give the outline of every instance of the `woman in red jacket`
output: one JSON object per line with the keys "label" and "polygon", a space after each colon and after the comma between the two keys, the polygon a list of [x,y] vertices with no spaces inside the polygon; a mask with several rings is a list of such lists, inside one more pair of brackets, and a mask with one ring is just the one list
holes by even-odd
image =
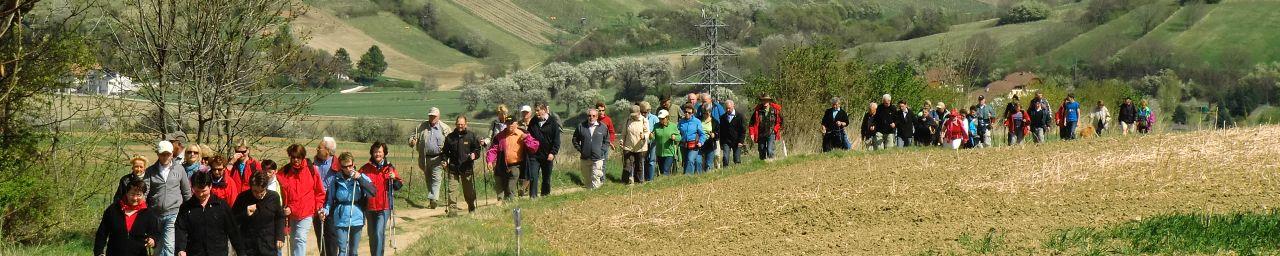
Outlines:
{"label": "woman in red jacket", "polygon": [[962,144],[967,142],[969,137],[963,116],[957,111],[953,109],[943,128],[944,132],[944,143],[949,143],[953,149],[958,149]]}
{"label": "woman in red jacket", "polygon": [[1024,110],[1020,109],[1020,103],[1014,101],[1012,104],[1014,112],[1008,114],[1004,123],[1004,124],[1008,129],[1011,145],[1016,145],[1021,143],[1030,132],[1030,124],[1031,116]]}
{"label": "woman in red jacket", "polygon": [[318,221],[324,221],[324,215],[318,214],[318,210],[324,203],[326,196],[317,170],[308,162],[305,147],[298,144],[292,144],[286,150],[291,161],[276,174],[280,185],[285,208],[284,212],[287,216],[290,239],[289,244],[291,255],[296,256],[306,256],[307,240],[305,234],[313,228],[313,219],[318,218]]}
{"label": "woman in red jacket", "polygon": [[387,222],[392,216],[393,204],[391,200],[392,190],[400,190],[402,183],[397,170],[386,158],[389,153],[387,145],[382,142],[374,142],[370,149],[370,161],[361,167],[359,171],[372,181],[374,188],[374,196],[367,201],[365,217],[370,250],[370,255],[379,256],[383,255],[387,229]]}

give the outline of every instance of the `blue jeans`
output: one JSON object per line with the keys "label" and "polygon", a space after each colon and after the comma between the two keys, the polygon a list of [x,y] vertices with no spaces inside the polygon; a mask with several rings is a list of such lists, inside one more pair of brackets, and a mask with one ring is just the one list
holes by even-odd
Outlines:
{"label": "blue jeans", "polygon": [[773,151],[775,147],[775,143],[774,139],[768,136],[761,136],[761,141],[757,141],[757,145],[759,153],[759,158],[762,160],[773,158],[775,155]]}
{"label": "blue jeans", "polygon": [[1064,132],[1063,138],[1068,140],[1072,140],[1076,138],[1075,132],[1076,130],[1077,125],[1077,121],[1065,121],[1066,125],[1063,129],[1063,134]]}
{"label": "blue jeans", "polygon": [[723,162],[721,166],[728,166],[728,157],[733,156],[733,164],[742,164],[742,147],[737,146],[732,143],[721,143],[721,155],[723,155],[721,158]]}
{"label": "blue jeans", "polygon": [[655,144],[656,143],[650,142],[648,146],[649,147],[646,164],[645,165],[644,175],[645,181],[652,181],[654,177],[654,172],[657,167],[657,152]]}
{"label": "blue jeans", "polygon": [[370,255],[375,256],[382,256],[385,251],[385,247],[386,237],[384,231],[386,229],[391,211],[366,211],[365,214],[366,224],[370,251]]}
{"label": "blue jeans", "polygon": [[662,175],[671,175],[671,171],[673,167],[674,161],[674,156],[663,156],[658,158],[659,168]]}
{"label": "blue jeans", "polygon": [[684,149],[684,154],[686,158],[684,162],[684,174],[695,174],[703,172],[702,167],[701,155],[698,151],[698,149]]}
{"label": "blue jeans", "polygon": [[174,213],[168,214],[161,216],[160,220],[161,224],[160,234],[156,241],[157,251],[156,255],[163,256],[171,256],[176,255],[175,248],[176,235],[175,228],[176,219],[178,214]]}
{"label": "blue jeans", "polygon": [[705,172],[709,170],[715,169],[716,149],[716,144],[707,144],[702,147],[699,151],[702,165],[701,166],[701,171]]}
{"label": "blue jeans", "polygon": [[358,241],[360,237],[360,232],[363,227],[361,226],[353,226],[349,227],[337,227],[333,230],[336,242],[337,242],[337,256],[353,256],[358,255]]}
{"label": "blue jeans", "polygon": [[307,237],[313,226],[312,221],[312,217],[308,217],[303,219],[294,221],[290,219],[289,223],[291,230],[289,244],[292,256],[306,256],[307,244]]}

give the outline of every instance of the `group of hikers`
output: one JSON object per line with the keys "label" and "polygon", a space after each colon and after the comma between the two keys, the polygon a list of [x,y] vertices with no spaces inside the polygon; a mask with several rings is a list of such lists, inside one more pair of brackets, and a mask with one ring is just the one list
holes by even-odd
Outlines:
{"label": "group of hikers", "polygon": [[[931,111],[932,102],[926,101],[919,111],[912,111],[907,101],[893,102],[890,94],[883,95],[881,101],[869,103],[861,124],[861,138],[864,145],[872,150],[894,147],[927,146],[945,146],[954,149],[991,147],[996,123],[1006,131],[1006,145],[1017,145],[1029,140],[1035,143],[1043,143],[1053,127],[1058,127],[1059,138],[1063,140],[1075,140],[1078,134],[1102,135],[1112,122],[1112,116],[1104,101],[1098,101],[1091,112],[1082,112],[1082,106],[1073,95],[1066,96],[1054,111],[1042,93],[1038,92],[1025,106],[1017,95],[1012,96],[999,116],[984,96],[978,96],[978,104],[965,108],[948,108],[945,103],[939,101]],[[843,129],[849,124],[848,115],[841,107],[841,99],[833,98],[831,107],[822,118],[823,152],[835,149],[848,149],[852,146]],[[1157,120],[1145,99],[1138,105],[1126,97],[1119,106],[1118,121],[1123,134],[1136,133],[1148,133]],[[1085,124],[1088,129],[1081,129],[1081,124]]]}
{"label": "group of hikers", "polygon": [[[138,155],[129,160],[132,170],[120,179],[112,203],[103,214],[94,245],[94,255],[229,255],[306,255],[309,233],[313,230],[321,255],[355,255],[363,230],[371,255],[383,255],[392,225],[395,193],[404,186],[397,168],[388,161],[388,144],[375,141],[368,150],[368,160],[358,167],[353,153],[338,153],[336,139],[324,136],[309,159],[306,147],[297,143],[286,147],[287,164],[253,158],[249,147],[241,143],[228,158],[204,145],[184,146],[186,135],[175,131],[156,143],[154,162]],[[782,106],[765,93],[747,116],[740,115],[733,100],[713,100],[709,94],[691,94],[675,109],[671,98],[662,99],[655,110],[648,101],[632,104],[625,121],[614,123],[602,102],[584,111],[585,120],[571,126],[570,145],[577,151],[581,183],[589,190],[605,185],[605,166],[612,150],[622,150],[621,184],[640,184],[654,180],[655,176],[674,175],[677,162],[686,176],[739,163],[748,142],[754,144],[761,160],[775,159],[775,146],[782,141],[784,125]],[[496,177],[495,191],[504,202],[519,197],[537,198],[551,194],[551,174],[561,147],[561,121],[544,103],[520,107],[515,115],[504,105],[498,105],[488,134],[480,135],[468,128],[468,117],[459,114],[452,129],[442,121],[439,108],[430,108],[427,118],[407,140],[428,182],[429,209],[439,206],[442,182],[458,181],[469,213],[476,211],[475,162],[479,161]],[[1008,145],[1020,144],[1029,135],[1035,143],[1042,143],[1051,126],[1058,126],[1061,139],[1072,140],[1087,113],[1095,134],[1101,134],[1111,121],[1110,114],[1101,100],[1092,112],[1082,113],[1074,96],[1067,96],[1054,112],[1041,92],[1024,107],[1015,95],[998,117],[983,95],[974,107],[948,109],[944,103],[925,102],[920,111],[912,111],[906,101],[895,102],[887,93],[878,103],[872,102],[862,120],[861,138],[868,149],[915,146],[948,146],[954,149],[992,147],[992,124],[999,123],[1008,130]],[[850,120],[840,98],[833,98],[821,119],[822,152],[852,147],[845,130]],[[1124,134],[1149,132],[1156,119],[1144,99],[1138,106],[1126,98],[1117,115]],[[451,196],[454,186],[444,184],[446,212],[460,211]]]}

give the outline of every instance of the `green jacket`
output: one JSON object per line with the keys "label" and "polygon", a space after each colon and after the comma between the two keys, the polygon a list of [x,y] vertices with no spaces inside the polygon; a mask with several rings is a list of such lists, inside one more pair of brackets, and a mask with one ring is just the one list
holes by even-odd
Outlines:
{"label": "green jacket", "polygon": [[656,145],[658,152],[658,156],[663,157],[677,156],[678,148],[677,141],[672,140],[670,136],[674,135],[679,136],[680,133],[675,123],[670,123],[664,127],[661,123],[655,124],[654,133],[656,141]]}

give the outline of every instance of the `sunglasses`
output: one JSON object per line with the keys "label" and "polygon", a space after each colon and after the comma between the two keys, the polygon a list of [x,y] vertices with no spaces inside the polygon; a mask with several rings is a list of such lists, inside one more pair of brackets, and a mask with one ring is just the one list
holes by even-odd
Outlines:
{"label": "sunglasses", "polygon": [[197,151],[186,151],[186,154],[199,154],[199,152]]}
{"label": "sunglasses", "polygon": [[247,153],[247,151],[242,151],[238,150],[234,152],[236,153],[243,154]]}

